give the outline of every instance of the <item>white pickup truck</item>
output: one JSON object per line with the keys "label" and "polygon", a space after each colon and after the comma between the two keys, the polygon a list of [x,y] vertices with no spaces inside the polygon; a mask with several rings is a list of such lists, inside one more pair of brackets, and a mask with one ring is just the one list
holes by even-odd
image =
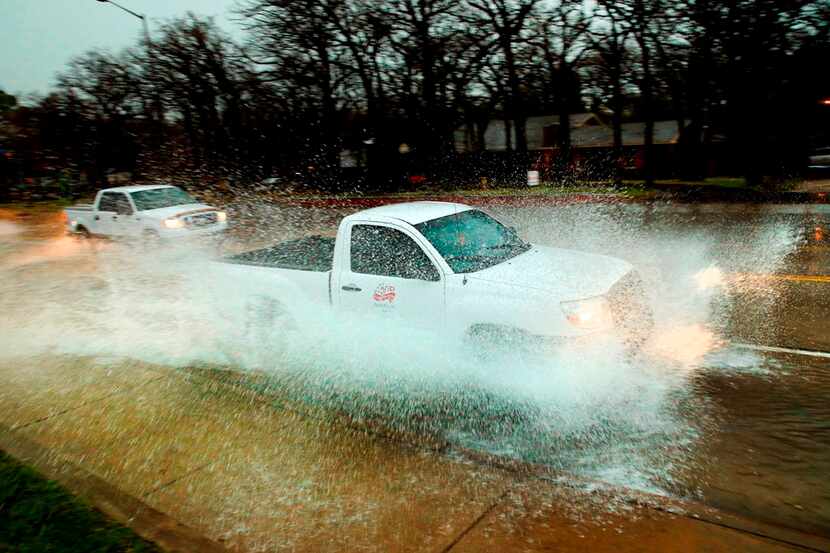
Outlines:
{"label": "white pickup truck", "polygon": [[227,217],[225,212],[197,201],[181,188],[168,185],[143,185],[111,188],[98,191],[94,204],[86,205],[80,204],[65,209],[67,229],[70,233],[85,237],[94,236],[148,238],[171,238],[212,234],[223,231],[227,228]]}
{"label": "white pickup truck", "polygon": [[312,236],[225,258],[220,265],[236,291],[244,292],[249,324],[300,324],[303,314],[316,313],[319,307],[399,319],[406,323],[431,328],[454,338],[492,341],[520,339],[547,344],[570,338],[616,333],[628,344],[639,345],[652,328],[651,315],[637,274],[628,262],[612,257],[530,244],[520,239],[515,230],[479,209],[460,204],[439,202],[416,202],[387,205],[355,213],[342,219],[336,238]]}

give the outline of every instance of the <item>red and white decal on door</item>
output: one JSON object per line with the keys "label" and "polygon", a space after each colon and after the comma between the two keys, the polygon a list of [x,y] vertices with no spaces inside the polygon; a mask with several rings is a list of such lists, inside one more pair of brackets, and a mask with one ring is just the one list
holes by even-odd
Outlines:
{"label": "red and white decal on door", "polygon": [[396,298],[396,292],[395,287],[391,285],[381,284],[376,289],[372,297],[374,301],[380,303],[387,302],[391,305]]}

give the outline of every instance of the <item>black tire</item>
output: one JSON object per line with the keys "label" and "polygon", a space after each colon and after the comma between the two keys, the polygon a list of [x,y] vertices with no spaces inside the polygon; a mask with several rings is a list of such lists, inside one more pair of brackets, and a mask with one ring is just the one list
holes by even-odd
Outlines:
{"label": "black tire", "polygon": [[159,246],[161,242],[161,238],[158,232],[153,230],[149,230],[145,229],[142,233],[140,242],[140,246],[146,250],[151,250]]}
{"label": "black tire", "polygon": [[84,240],[88,240],[92,238],[91,233],[82,225],[78,225],[75,230],[73,234],[76,238]]}

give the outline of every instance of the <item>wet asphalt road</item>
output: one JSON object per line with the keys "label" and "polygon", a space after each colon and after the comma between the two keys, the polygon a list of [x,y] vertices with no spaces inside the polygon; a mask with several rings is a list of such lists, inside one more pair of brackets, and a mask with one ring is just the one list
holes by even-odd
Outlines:
{"label": "wet asphalt road", "polygon": [[[510,433],[481,431],[459,438],[461,443],[571,470],[621,484],[693,499],[752,518],[830,537],[830,358],[820,353],[830,351],[830,218],[829,206],[699,205],[633,204],[629,205],[493,208],[494,212],[513,221],[529,241],[622,256],[637,265],[651,286],[659,320],[663,323],[665,347],[675,354],[671,368],[685,371],[682,386],[668,394],[648,417],[659,418],[668,411],[671,430],[608,433],[602,444],[540,439],[538,423]],[[6,324],[15,324],[41,309],[45,300],[71,311],[73,304],[65,295],[87,294],[94,299],[100,280],[88,291],[81,282],[110,261],[108,247],[92,254],[61,237],[60,220],[53,211],[1,210],[0,223],[0,269],[3,273],[2,304],[9,317]],[[224,248],[232,251],[312,232],[332,233],[343,210],[236,206],[236,226]],[[609,421],[613,427],[629,421]]]}
{"label": "wet asphalt road", "polygon": [[[696,363],[675,406],[678,414],[694,431],[693,446],[668,471],[668,488],[681,495],[698,497],[706,503],[765,521],[830,536],[830,354],[830,276],[830,205],[730,205],[726,204],[607,206],[591,210],[568,207],[544,214],[543,210],[504,211],[520,221],[525,221],[532,239],[565,246],[575,244],[604,253],[620,255],[661,274],[659,286],[669,289],[658,294],[658,302],[673,303],[680,318],[689,317],[715,332],[723,344]],[[705,313],[676,299],[670,288],[680,288],[679,296],[690,292],[681,282],[713,267],[718,268],[720,292],[713,296]],[[759,346],[808,351],[765,351],[743,346]]]}

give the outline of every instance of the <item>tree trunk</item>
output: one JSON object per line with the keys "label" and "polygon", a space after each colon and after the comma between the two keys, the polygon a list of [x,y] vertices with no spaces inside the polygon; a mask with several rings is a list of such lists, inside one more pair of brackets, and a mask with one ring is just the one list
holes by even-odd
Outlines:
{"label": "tree trunk", "polygon": [[613,160],[613,183],[615,187],[621,187],[623,183],[623,155],[622,132],[622,118],[624,102],[621,79],[621,75],[618,72],[613,75],[612,96],[613,113],[612,118],[613,142],[612,154]]}
{"label": "tree trunk", "polygon": [[559,148],[559,154],[557,164],[557,171],[561,176],[562,180],[570,182],[574,181],[575,175],[569,174],[571,162],[571,139],[570,106],[571,101],[570,94],[570,88],[571,70],[569,65],[563,61],[559,67],[560,80],[563,84],[560,87],[559,106],[559,132],[557,137]]}
{"label": "tree trunk", "polygon": [[644,36],[640,44],[642,53],[641,58],[643,66],[642,96],[644,121],[644,143],[643,176],[645,183],[645,187],[649,188],[653,186],[654,182],[654,127],[653,104],[653,82],[651,71],[651,61],[649,51]]}
{"label": "tree trunk", "polygon": [[515,59],[511,44],[509,40],[503,43],[502,47],[505,53],[506,68],[508,73],[508,114],[512,118],[515,129],[515,150],[520,153],[527,153],[526,118],[522,109],[520,80],[515,65]]}
{"label": "tree trunk", "polygon": [[332,86],[332,71],[327,42],[320,41],[318,45],[317,52],[320,64],[321,105],[322,109],[321,120],[321,144],[327,172],[335,175],[339,168],[339,137],[335,93]]}

